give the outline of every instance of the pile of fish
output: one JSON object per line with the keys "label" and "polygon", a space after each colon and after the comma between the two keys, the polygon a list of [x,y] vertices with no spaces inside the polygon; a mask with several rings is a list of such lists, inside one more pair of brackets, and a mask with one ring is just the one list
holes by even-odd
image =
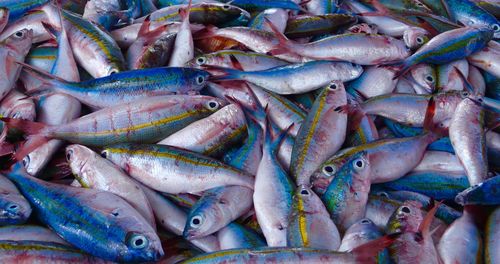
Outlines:
{"label": "pile of fish", "polygon": [[426,263],[500,263],[500,146],[500,31],[500,2],[496,0],[230,0],[0,0],[0,263]]}

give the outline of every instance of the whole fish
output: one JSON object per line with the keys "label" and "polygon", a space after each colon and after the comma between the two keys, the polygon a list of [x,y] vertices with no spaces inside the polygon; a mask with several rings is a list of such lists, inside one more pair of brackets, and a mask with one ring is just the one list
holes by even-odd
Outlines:
{"label": "whole fish", "polygon": [[423,62],[437,64],[444,64],[456,60],[462,59],[483,48],[493,37],[493,31],[490,29],[482,27],[478,28],[474,27],[463,27],[442,33],[434,37],[428,42],[421,47],[413,54],[401,62],[401,70],[397,76],[399,76],[407,71],[417,64]]}
{"label": "whole fish", "polygon": [[274,31],[279,42],[269,53],[276,55],[287,53],[295,54],[309,59],[320,60],[335,60],[346,61],[362,65],[373,65],[393,62],[404,59],[410,55],[403,41],[398,40],[388,36],[380,35],[376,35],[356,34],[350,33],[331,36],[320,40],[308,43],[302,44],[287,39],[284,35],[277,31]]}
{"label": "whole fish", "polygon": [[30,205],[24,196],[23,196],[15,185],[3,175],[0,175],[0,192],[0,225],[21,224],[26,222],[31,215],[32,209]]}
{"label": "whole fish", "polygon": [[152,261],[157,260],[164,254],[158,237],[152,228],[147,222],[137,211],[121,198],[111,193],[97,190],[71,187],[42,181],[28,175],[20,163],[16,163],[6,176],[15,183],[34,207],[39,219],[67,241],[78,248],[93,255],[112,261]]}
{"label": "whole fish", "polygon": [[255,185],[253,197],[254,207],[258,222],[266,239],[268,246],[275,247],[279,246],[283,247],[287,245],[287,240],[288,218],[292,208],[292,204],[294,185],[293,183],[277,159],[277,150],[287,131],[280,131],[280,134],[273,134],[271,127],[270,121],[266,119],[265,133],[262,158],[259,164],[255,178]]}
{"label": "whole fish", "polygon": [[[235,185],[247,187],[253,189],[254,185],[254,181],[251,175],[227,165],[217,160],[189,151],[169,146],[148,144],[118,144],[104,149],[101,155],[107,158],[120,167],[131,176],[140,182],[153,189],[160,191],[174,194],[183,193],[195,193],[220,186]],[[167,174],[163,173],[166,171],[170,172]]]}
{"label": "whole fish", "polygon": [[361,66],[350,63],[342,62],[318,61],[313,61],[299,64],[293,64],[274,68],[267,70],[248,72],[232,69],[225,69],[217,68],[217,70],[223,71],[224,75],[215,77],[216,80],[244,80],[259,86],[267,90],[280,94],[295,94],[308,92],[319,88],[326,85],[330,82],[334,80],[345,82],[356,78],[361,74],[363,70]]}
{"label": "whole fish", "polygon": [[188,239],[204,237],[216,232],[250,210],[252,206],[252,200],[253,190],[249,188],[240,186],[225,186],[221,187],[218,187],[205,191],[202,197],[194,204],[189,213],[185,228],[184,229],[183,236]]}
{"label": "whole fish", "polygon": [[72,96],[87,105],[95,109],[113,106],[122,103],[132,102],[142,98],[180,93],[181,94],[190,91],[199,91],[204,87],[208,78],[208,73],[202,70],[178,67],[166,67],[146,69],[142,69],[117,73],[104,77],[81,82],[69,82],[54,76],[48,75],[33,68],[29,69],[27,65],[24,69],[30,73],[43,81],[43,85],[31,91],[33,94],[37,89],[41,94],[54,92],[61,93]]}
{"label": "whole fish", "polygon": [[205,96],[176,96],[158,97],[150,98],[102,109],[64,124],[53,126],[21,120],[1,118],[1,120],[7,122],[9,126],[22,128],[26,132],[32,135],[31,140],[16,153],[16,158],[20,159],[35,148],[44,143],[49,139],[61,139],[89,146],[103,146],[123,142],[156,142],[194,121],[205,117],[214,112],[224,105],[223,101],[216,98]]}
{"label": "whole fish", "polygon": [[441,238],[437,247],[440,258],[444,264],[471,263],[476,263],[481,262],[482,256],[482,238],[479,230],[474,221],[474,217],[465,207],[464,213],[460,218],[456,220],[450,225]]}
{"label": "whole fish", "polygon": [[370,175],[372,168],[366,152],[362,151],[352,156],[343,167],[339,168],[338,172],[324,193],[321,197],[334,222],[342,233],[346,231],[352,224],[365,217],[365,210],[370,189]]}
{"label": "whole fish", "polygon": [[339,107],[347,104],[347,100],[345,88],[342,82],[334,81],[326,86],[317,97],[313,105],[297,133],[296,140],[292,152],[292,158],[290,166],[291,175],[295,180],[298,185],[305,184],[309,184],[311,175],[317,170],[320,165],[339,150],[345,140],[347,125],[347,114],[334,111]]}
{"label": "whole fish", "polygon": [[121,197],[136,209],[150,224],[154,228],[156,227],[153,212],[149,203],[139,184],[132,179],[108,160],[99,156],[99,155],[88,148],[80,145],[71,145],[66,148],[66,158],[73,174],[78,181],[83,187],[88,188],[97,189],[113,193]]}
{"label": "whole fish", "polygon": [[2,66],[0,69],[0,99],[4,98],[14,86],[21,72],[21,66],[16,62],[23,61],[25,57],[28,53],[32,43],[33,30],[23,29],[22,30],[15,32],[6,39],[0,42],[0,59]]}
{"label": "whole fish", "polygon": [[328,212],[320,198],[310,188],[305,185],[299,185],[295,193],[292,208],[289,219],[289,224],[287,232],[288,247],[301,247],[333,250],[337,250],[340,245],[340,235]]}

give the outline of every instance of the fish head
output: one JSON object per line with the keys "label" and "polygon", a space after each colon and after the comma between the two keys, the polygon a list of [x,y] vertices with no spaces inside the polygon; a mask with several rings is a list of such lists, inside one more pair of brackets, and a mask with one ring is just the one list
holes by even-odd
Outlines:
{"label": "fish head", "polygon": [[312,174],[311,179],[311,183],[314,189],[318,193],[323,194],[327,189],[329,185],[334,178],[339,169],[346,161],[342,159],[330,159],[321,165],[317,171]]}
{"label": "fish head", "polygon": [[125,254],[122,254],[123,258],[123,261],[134,261],[132,262],[140,261],[156,261],[162,258],[164,254],[160,239],[154,231],[148,232],[131,231],[126,234],[124,243],[126,247]]}
{"label": "fish head", "polygon": [[31,214],[32,210],[30,205],[27,201],[21,194],[17,193],[10,192],[7,190],[1,190],[0,203],[0,225],[19,224],[25,223]]}
{"label": "fish head", "polygon": [[410,28],[406,30],[403,34],[403,39],[407,47],[411,49],[411,50],[415,50],[417,49],[426,43],[430,40],[430,34],[425,29],[418,27],[410,27]]}
{"label": "fish head", "polygon": [[412,77],[417,83],[423,87],[430,93],[432,93],[436,88],[437,75],[435,67],[429,64],[424,63],[420,63],[410,70],[410,73]]}
{"label": "fish head", "polygon": [[80,176],[87,172],[88,165],[92,166],[92,164],[95,164],[95,159],[98,158],[96,153],[90,149],[82,145],[75,144],[66,147],[65,153],[66,159],[70,167],[72,172],[78,180],[82,186],[89,185],[84,182],[86,180]]}
{"label": "fish head", "polygon": [[301,185],[297,187],[294,197],[294,206],[297,207],[296,210],[312,214],[317,213],[321,213],[324,209],[323,203],[316,193],[307,185]]}
{"label": "fish head", "polygon": [[205,87],[210,76],[210,75],[211,74],[206,71],[198,69],[188,69],[188,73],[184,73],[189,83],[188,87],[190,87],[190,90],[198,91]]}
{"label": "fish head", "polygon": [[188,240],[202,237],[208,235],[209,230],[211,230],[214,223],[218,220],[214,214],[208,210],[204,210],[206,213],[201,213],[199,209],[204,206],[202,204],[190,212],[187,219],[183,234],[183,237]]}
{"label": "fish head", "polygon": [[16,32],[11,35],[5,40],[3,44],[12,52],[16,55],[20,55],[25,56],[29,51],[31,47],[33,38],[33,30],[31,29],[23,29]]}
{"label": "fish head", "polygon": [[370,239],[374,239],[378,238],[382,234],[380,230],[378,228],[373,221],[367,218],[364,218],[360,220],[351,225],[346,231],[345,236],[348,234],[355,234],[360,237],[364,237]]}
{"label": "fish head", "polygon": [[423,220],[423,216],[421,210],[422,205],[418,202],[414,201],[405,201],[402,205],[397,208],[390,217],[386,227],[386,233],[390,234],[394,233],[403,232],[417,232],[420,224]]}

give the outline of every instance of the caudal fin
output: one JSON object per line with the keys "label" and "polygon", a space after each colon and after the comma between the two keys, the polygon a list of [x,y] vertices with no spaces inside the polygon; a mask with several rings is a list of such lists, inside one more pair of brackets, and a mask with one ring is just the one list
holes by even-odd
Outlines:
{"label": "caudal fin", "polygon": [[293,44],[268,18],[264,18],[266,23],[270,28],[273,32],[277,38],[279,42],[273,49],[269,51],[270,54],[274,56],[274,55],[278,55],[288,53],[294,53],[292,48]]}
{"label": "caudal fin", "polygon": [[441,202],[438,202],[434,204],[434,206],[428,212],[419,226],[419,233],[424,237],[431,235],[431,231],[430,228],[432,223],[434,219],[434,216],[436,212],[441,204]]}
{"label": "caudal fin", "polygon": [[218,75],[213,75],[210,77],[210,81],[232,80],[241,80],[241,76],[242,71],[234,69],[226,68],[218,66],[210,65],[209,65],[202,67],[206,70],[211,73],[217,74]]}
{"label": "caudal fin", "polygon": [[351,250],[350,253],[354,255],[358,263],[375,263],[375,258],[378,254],[382,250],[389,246],[399,237],[400,233],[393,233],[395,234],[390,234],[363,244]]}
{"label": "caudal fin", "polygon": [[21,160],[28,154],[37,148],[45,143],[49,140],[43,133],[43,130],[49,126],[44,124],[20,119],[8,118],[0,118],[1,121],[5,122],[5,125],[9,128],[15,128],[25,133],[29,137],[26,141],[16,152],[13,158],[17,161]]}
{"label": "caudal fin", "polygon": [[41,69],[39,69],[23,62],[18,61],[17,63],[23,66],[23,71],[24,71],[31,76],[41,81],[43,84],[28,91],[28,94],[36,94],[34,93],[49,94],[55,92],[57,88],[65,86],[68,82],[63,79],[59,77],[49,73]]}

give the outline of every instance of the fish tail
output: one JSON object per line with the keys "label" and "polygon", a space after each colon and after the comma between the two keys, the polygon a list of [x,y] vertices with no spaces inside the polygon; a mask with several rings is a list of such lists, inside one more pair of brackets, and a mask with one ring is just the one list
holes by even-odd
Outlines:
{"label": "fish tail", "polygon": [[271,151],[276,152],[284,139],[288,132],[294,125],[293,122],[286,130],[282,130],[278,128],[274,128],[272,122],[269,118],[268,114],[265,119],[265,146],[267,146]]}
{"label": "fish tail", "polygon": [[212,65],[208,66],[208,65],[204,67],[206,71],[212,72],[216,72],[217,74],[216,76],[212,75],[210,78],[211,81],[230,80],[236,80],[240,79],[240,75],[243,71],[217,66]]}
{"label": "fish tail", "polygon": [[265,21],[269,26],[277,38],[279,42],[273,49],[269,51],[270,54],[274,56],[274,55],[278,55],[288,53],[294,53],[291,41],[281,32],[279,30],[269,19],[265,18]]}
{"label": "fish tail", "polygon": [[182,21],[187,20],[185,19],[189,19],[190,11],[192,4],[192,0],[189,0],[189,2],[187,8],[180,8],[179,10],[179,14],[181,17]]}
{"label": "fish tail", "polygon": [[375,263],[374,259],[378,254],[381,251],[392,244],[400,235],[400,233],[393,233],[395,234],[390,234],[363,244],[355,248],[350,251],[355,257],[358,263]]}
{"label": "fish tail", "polygon": [[46,94],[53,93],[58,87],[62,87],[68,85],[68,82],[64,80],[59,77],[25,63],[17,61],[17,63],[23,66],[23,70],[31,76],[41,81],[43,84],[37,87],[33,87],[28,93],[29,94],[39,93]]}
{"label": "fish tail", "polygon": [[8,128],[15,128],[20,130],[28,135],[28,139],[23,145],[15,154],[13,158],[17,161],[20,160],[25,156],[34,150],[48,141],[47,137],[40,135],[44,129],[48,127],[46,124],[19,119],[11,118],[0,118],[0,120],[4,122]]}
{"label": "fish tail", "polygon": [[362,120],[366,115],[359,103],[353,98],[352,100],[348,100],[348,103],[344,105],[338,107],[333,110],[340,113],[345,113],[349,115],[349,127],[351,131],[357,130],[357,129],[360,125]]}
{"label": "fish tail", "polygon": [[393,64],[392,66],[397,68],[399,70],[397,70],[395,75],[393,78],[393,80],[395,80],[402,76],[412,69],[414,67],[406,58],[405,60],[399,63]]}
{"label": "fish tail", "polygon": [[446,132],[444,128],[441,127],[441,124],[435,124],[433,119],[434,119],[436,112],[436,103],[433,96],[429,100],[425,115],[423,127],[425,131],[429,132],[433,134],[438,138],[445,136]]}
{"label": "fish tail", "polygon": [[441,202],[438,202],[434,204],[434,206],[428,212],[419,226],[419,231],[423,236],[424,237],[430,234],[430,228],[436,212],[441,204]]}

